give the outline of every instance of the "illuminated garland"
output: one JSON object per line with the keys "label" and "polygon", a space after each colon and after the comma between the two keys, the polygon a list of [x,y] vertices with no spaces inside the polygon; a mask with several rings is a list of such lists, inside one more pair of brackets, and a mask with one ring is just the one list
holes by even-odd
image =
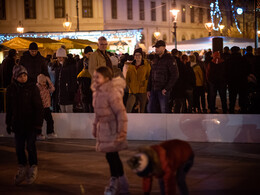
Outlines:
{"label": "illuminated garland", "polygon": [[231,0],[231,5],[232,13],[234,18],[235,24],[237,28],[237,30],[238,30],[241,35],[242,33],[238,25],[238,23],[236,17],[235,11],[233,3],[233,0]]}
{"label": "illuminated garland", "polygon": [[[220,25],[222,21],[222,17],[221,12],[219,8],[219,4],[218,0],[216,0],[215,3],[211,3],[210,5],[211,9],[210,13],[211,15],[211,20],[213,24],[213,30],[218,31],[219,29],[219,25]],[[216,19],[220,19],[219,20],[217,27],[215,27],[214,16]]]}

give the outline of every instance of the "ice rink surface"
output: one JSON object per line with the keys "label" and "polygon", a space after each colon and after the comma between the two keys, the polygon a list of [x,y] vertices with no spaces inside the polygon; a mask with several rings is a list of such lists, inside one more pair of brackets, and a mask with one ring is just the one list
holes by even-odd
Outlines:
{"label": "ice rink surface", "polygon": [[[36,183],[30,186],[26,185],[16,186],[13,185],[13,177],[17,168],[15,151],[13,138],[2,137],[0,140],[0,194],[3,195],[35,194],[39,195],[50,194],[75,194],[102,195],[104,188],[108,183],[109,175],[109,169],[103,153],[99,153],[95,151],[95,141],[86,139],[59,139],[37,142],[39,166],[39,175]],[[195,152],[195,163],[187,177],[187,181],[191,195],[247,195],[260,194],[259,180],[260,172],[260,144],[254,143],[249,144],[240,143],[189,142]],[[120,153],[130,185],[130,189],[131,195],[141,195],[141,179],[133,173],[126,164],[126,160],[135,153],[136,149],[142,145],[149,145],[159,143],[155,141],[129,141],[129,149]],[[160,195],[157,180],[154,180],[153,191],[152,195]]]}

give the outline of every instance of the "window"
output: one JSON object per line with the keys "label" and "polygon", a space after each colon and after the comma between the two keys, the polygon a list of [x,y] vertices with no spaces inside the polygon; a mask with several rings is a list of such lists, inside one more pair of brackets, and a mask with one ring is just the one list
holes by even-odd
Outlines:
{"label": "window", "polygon": [[156,21],[156,2],[152,1],[151,4],[151,21]]}
{"label": "window", "polygon": [[211,18],[210,9],[207,9],[207,22],[210,22],[211,20]]}
{"label": "window", "polygon": [[191,39],[195,39],[195,35],[193,33],[191,36]]}
{"label": "window", "polygon": [[133,18],[133,11],[132,0],[127,0],[127,14],[128,20],[132,20]]}
{"label": "window", "polygon": [[185,23],[186,21],[186,6],[184,5],[181,6],[181,11],[182,23]]}
{"label": "window", "polygon": [[192,6],[190,6],[190,19],[191,23],[194,23],[194,7]]}
{"label": "window", "polygon": [[5,20],[6,18],[6,13],[5,0],[0,0],[0,20]]}
{"label": "window", "polygon": [[25,15],[25,19],[36,19],[36,11],[35,0],[24,0],[24,5]]}
{"label": "window", "polygon": [[200,34],[200,38],[203,38],[203,36],[204,35]]}
{"label": "window", "polygon": [[54,4],[55,18],[65,18],[65,0],[54,0]]}
{"label": "window", "polygon": [[164,2],[160,5],[162,5],[162,21],[166,21],[167,20],[166,11],[166,3]]}
{"label": "window", "polygon": [[144,0],[139,0],[139,14],[140,20],[145,20],[145,16],[144,5]]}
{"label": "window", "polygon": [[185,35],[182,35],[182,41],[185,41],[186,39]]}
{"label": "window", "polygon": [[111,0],[111,7],[112,11],[111,9],[112,16],[112,19],[117,19],[117,0]]}
{"label": "window", "polygon": [[199,23],[203,23],[203,8],[199,8]]}
{"label": "window", "polygon": [[85,18],[93,18],[93,0],[82,0],[82,17]]}

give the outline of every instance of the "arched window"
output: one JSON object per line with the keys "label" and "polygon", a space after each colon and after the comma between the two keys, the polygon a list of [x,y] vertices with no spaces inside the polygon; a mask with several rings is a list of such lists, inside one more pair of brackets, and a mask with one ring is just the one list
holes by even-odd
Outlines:
{"label": "arched window", "polygon": [[167,35],[165,34],[163,34],[163,41],[167,42]]}
{"label": "arched window", "polygon": [[185,41],[186,39],[185,35],[182,35],[182,41]]}
{"label": "arched window", "polygon": [[195,39],[195,35],[193,33],[191,36],[191,39]]}
{"label": "arched window", "polygon": [[200,38],[203,38],[203,34],[200,34]]}

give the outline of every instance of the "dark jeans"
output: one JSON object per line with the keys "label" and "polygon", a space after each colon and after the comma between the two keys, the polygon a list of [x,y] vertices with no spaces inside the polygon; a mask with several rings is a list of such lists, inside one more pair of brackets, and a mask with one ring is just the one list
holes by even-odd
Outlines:
{"label": "dark jeans", "polygon": [[227,97],[226,92],[227,88],[225,84],[219,84],[209,83],[209,108],[211,113],[217,112],[216,111],[216,101],[217,91],[218,91],[220,96],[222,107],[222,109],[223,113],[227,113]]}
{"label": "dark jeans", "polygon": [[39,164],[38,163],[37,158],[36,143],[35,145],[36,139],[36,131],[31,129],[25,129],[24,132],[26,133],[15,133],[16,154],[17,155],[18,163],[18,164],[22,165],[26,165],[27,163],[27,158],[25,152],[25,143],[28,154],[28,158],[29,164],[30,166]]}
{"label": "dark jeans", "polygon": [[134,105],[135,105],[135,104],[137,100],[140,104],[140,113],[144,113],[145,112],[145,108],[147,100],[147,94],[145,93],[139,93],[135,94],[129,94],[126,105],[126,109],[127,113],[131,113]]}
{"label": "dark jeans", "polygon": [[194,103],[194,107],[198,109],[199,112],[201,110],[201,106],[204,111],[206,109],[205,98],[205,90],[203,86],[196,86],[194,89],[193,93]]}
{"label": "dark jeans", "polygon": [[[44,108],[44,119],[46,120],[47,124],[47,134],[55,133],[54,132],[54,123],[51,112],[50,108]],[[37,129],[37,133],[38,135],[42,134],[42,130],[40,128],[38,131]]]}
{"label": "dark jeans", "polygon": [[167,92],[166,95],[163,95],[161,90],[155,91],[152,90],[150,96],[150,98],[148,104],[148,108],[147,106],[148,113],[168,113],[170,112],[169,105],[169,98],[170,92]]}
{"label": "dark jeans", "polygon": [[230,85],[228,86],[229,94],[229,111],[231,114],[235,112],[234,111],[237,95],[239,95],[239,104],[241,111],[241,113],[246,113],[247,111],[246,105],[247,103],[247,88],[246,86],[242,86]]}
{"label": "dark jeans", "polygon": [[173,104],[174,112],[175,113],[184,113],[185,111],[185,107],[186,101],[185,103],[185,98],[175,98],[174,101],[174,106]]}
{"label": "dark jeans", "polygon": [[110,169],[111,177],[118,177],[116,178],[123,176],[124,174],[123,165],[119,156],[118,152],[108,152],[110,153],[106,153],[106,158],[109,164]]}

